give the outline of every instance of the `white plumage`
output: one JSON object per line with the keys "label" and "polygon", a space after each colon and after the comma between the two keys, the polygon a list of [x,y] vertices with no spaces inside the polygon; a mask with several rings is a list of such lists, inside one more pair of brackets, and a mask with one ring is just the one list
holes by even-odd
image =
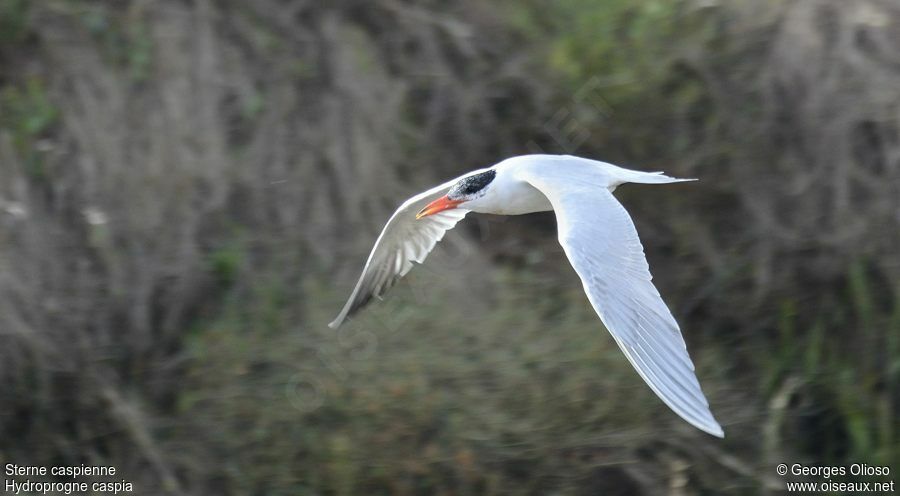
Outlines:
{"label": "white plumage", "polygon": [[437,242],[469,212],[514,215],[551,210],[556,213],[559,240],[570,262],[582,281],[586,295],[602,321],[635,369],[657,395],[682,418],[703,431],[722,438],[723,430],[713,417],[696,377],[678,325],[654,285],[638,234],[628,213],[611,193],[618,185],[629,182],[651,184],[671,183],[690,180],[672,178],[662,174],[628,170],[606,163],[572,156],[526,155],[505,160],[492,167],[472,172],[409,199],[394,213],[377,240],[350,299],[330,327],[335,328],[375,296],[380,296],[411,268],[413,262],[422,263]]}

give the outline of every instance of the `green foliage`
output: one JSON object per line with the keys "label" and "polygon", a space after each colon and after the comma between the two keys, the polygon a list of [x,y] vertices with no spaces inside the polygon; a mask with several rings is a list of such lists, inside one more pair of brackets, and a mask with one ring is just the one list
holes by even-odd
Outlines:
{"label": "green foliage", "polygon": [[[699,8],[690,1],[622,0],[596,2],[589,0],[565,0],[548,5],[538,1],[526,14],[517,15],[519,28],[545,45],[546,63],[561,80],[570,101],[561,101],[562,106],[575,106],[577,127],[591,137],[588,148],[600,150],[609,161],[629,163],[654,162],[697,146],[690,133],[673,133],[667,130],[678,116],[691,116],[694,125],[704,128],[714,128],[716,116],[710,112],[709,94],[702,79],[686,61],[709,45],[721,44],[721,35],[714,8]],[[578,95],[586,92],[591,95],[578,101]]]}
{"label": "green foliage", "polygon": [[637,2],[624,0],[605,1],[600,8],[597,3],[583,0],[570,0],[559,3],[553,19],[565,27],[566,35],[560,37],[551,49],[549,62],[573,81],[584,80],[589,74],[610,78],[614,83],[610,90],[618,93],[619,99],[642,95],[655,79],[666,72],[666,63],[671,57],[671,46],[667,44],[674,36],[677,19],[683,3],[646,0]]}
{"label": "green foliage", "polygon": [[23,157],[23,161],[26,165],[26,170],[35,177],[43,177],[45,173],[41,147],[37,146],[38,140],[48,132],[58,119],[59,115],[56,106],[51,102],[42,80],[35,78],[30,78],[23,87],[10,86],[0,89],[0,127],[10,131],[17,152]]}
{"label": "green foliage", "polygon": [[99,44],[106,59],[111,65],[122,68],[133,82],[140,82],[148,78],[153,56],[153,44],[146,25],[140,17],[141,11],[139,4],[133,4],[123,17],[115,5],[86,3],[73,3],[73,8],[84,26]]}
{"label": "green foliage", "polygon": [[58,114],[56,107],[51,103],[42,81],[36,78],[32,78],[21,88],[11,86],[3,89],[0,95],[0,124],[13,131],[17,146],[21,152],[32,144],[31,140],[45,132],[56,121]]}
{"label": "green foliage", "polygon": [[[895,465],[900,457],[900,445],[896,436],[896,403],[890,398],[895,390],[891,386],[900,380],[897,363],[900,352],[896,337],[900,332],[896,316],[900,310],[898,302],[882,310],[878,310],[872,293],[879,286],[866,276],[866,264],[859,259],[851,265],[846,284],[847,299],[820,312],[811,329],[801,329],[800,313],[795,303],[788,301],[783,303],[778,325],[779,335],[773,350],[761,350],[758,368],[766,379],[763,389],[771,395],[790,377],[804,382],[797,394],[799,403],[808,405],[808,411],[800,409],[798,415],[786,431],[787,441],[803,445],[818,462],[840,465],[864,459],[873,464]],[[804,434],[812,434],[818,442],[800,441]]]}
{"label": "green foliage", "polygon": [[208,256],[208,265],[209,269],[216,277],[221,285],[227,287],[231,285],[236,279],[244,257],[244,253],[242,245],[237,241],[233,241],[212,251]]}
{"label": "green foliage", "polygon": [[12,43],[21,42],[25,37],[27,33],[28,23],[29,0],[0,0],[0,43]]}

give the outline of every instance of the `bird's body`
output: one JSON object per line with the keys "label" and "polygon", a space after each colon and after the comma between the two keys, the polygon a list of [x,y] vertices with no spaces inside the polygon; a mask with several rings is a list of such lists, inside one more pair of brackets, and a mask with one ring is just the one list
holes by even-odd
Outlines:
{"label": "bird's body", "polygon": [[413,262],[421,263],[442,236],[469,212],[515,215],[554,210],[557,218],[559,240],[583,284],[588,299],[632,365],[658,396],[685,420],[708,433],[721,437],[724,433],[713,417],[695,376],[678,325],[654,286],[638,235],[627,212],[611,193],[622,183],[663,184],[690,180],[672,178],[659,173],[633,171],[602,162],[572,156],[526,155],[505,160],[491,167],[474,171],[409,199],[391,217],[375,244],[358,283],[345,307],[330,326],[334,328],[376,296],[380,296],[411,268]]}

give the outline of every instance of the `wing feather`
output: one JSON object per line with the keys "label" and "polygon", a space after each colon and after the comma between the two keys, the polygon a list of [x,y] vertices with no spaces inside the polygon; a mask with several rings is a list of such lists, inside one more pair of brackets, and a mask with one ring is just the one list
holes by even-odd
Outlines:
{"label": "wing feather", "polygon": [[718,437],[724,437],[723,429],[714,418],[698,382],[679,327],[654,285],[639,237],[630,216],[605,185],[609,183],[608,178],[591,176],[590,168],[581,168],[575,173],[572,168],[542,169],[522,169],[520,177],[542,192],[552,204],[557,217],[560,241],[573,267],[581,279],[591,304],[628,359],[651,389],[677,414],[696,427]]}
{"label": "wing feather", "polygon": [[427,204],[445,194],[447,190],[461,178],[457,178],[410,198],[397,209],[384,227],[369,256],[358,281],[349,299],[337,317],[328,326],[332,328],[338,328],[346,318],[353,315],[371,301],[372,297],[380,298],[395,285],[398,280],[412,269],[414,263],[422,263],[448,230],[453,228],[469,211],[464,209],[447,210],[418,220],[414,216]]}

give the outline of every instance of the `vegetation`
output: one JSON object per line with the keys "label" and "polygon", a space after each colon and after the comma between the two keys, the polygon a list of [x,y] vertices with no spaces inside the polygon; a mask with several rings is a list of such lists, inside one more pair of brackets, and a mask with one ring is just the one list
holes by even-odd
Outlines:
{"label": "vegetation", "polygon": [[[0,463],[113,465],[142,492],[161,494],[761,494],[784,489],[774,467],[780,461],[832,466],[862,463],[900,467],[900,275],[897,185],[900,181],[898,7],[884,1],[794,0],[755,2],[532,0],[525,2],[335,2],[330,6],[262,0],[126,2],[0,0],[0,405]],[[680,322],[712,408],[727,432],[721,442],[678,420],[642,383],[596,319],[555,240],[552,215],[473,219],[453,232],[389,297],[336,333],[325,326],[343,302],[372,240],[398,199],[460,172],[531,151],[571,153],[702,180],[685,187],[618,189],[638,225],[658,286]]]}

